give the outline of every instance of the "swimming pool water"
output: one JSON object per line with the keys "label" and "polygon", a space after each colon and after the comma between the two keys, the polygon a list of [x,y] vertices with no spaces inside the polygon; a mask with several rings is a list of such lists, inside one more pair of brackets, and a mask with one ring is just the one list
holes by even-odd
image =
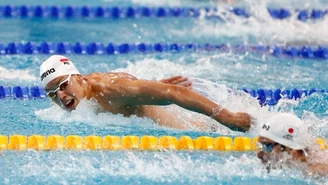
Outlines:
{"label": "swimming pool water", "polygon": [[[320,180],[304,176],[300,171],[289,169],[275,170],[268,174],[256,157],[256,152],[183,151],[29,151],[0,151],[0,184],[225,184],[326,184],[325,178]],[[261,107],[255,98],[239,91],[244,88],[266,88],[271,89],[284,88],[291,89],[295,88],[308,89],[315,88],[327,90],[327,65],[325,60],[311,60],[299,58],[277,58],[271,55],[261,55],[254,53],[182,52],[178,53],[135,54],[119,55],[67,55],[76,65],[83,75],[94,72],[121,71],[128,72],[140,78],[156,80],[176,75],[188,76],[193,80],[200,78],[204,80],[201,84],[194,81],[195,89],[204,93],[217,102],[234,111],[247,111],[258,119],[259,124],[278,111],[294,112],[315,128],[315,134],[319,137],[327,137],[327,118],[328,94],[316,94],[297,100],[282,100],[274,107]],[[11,42],[74,42],[129,43],[153,43],[162,42],[167,43],[230,44],[273,45],[277,44],[308,45],[314,46],[321,45],[327,46],[328,38],[327,18],[312,22],[301,22],[293,18],[285,20],[274,20],[262,11],[266,6],[292,8],[322,8],[327,7],[326,1],[292,1],[288,3],[284,1],[246,1],[235,4],[247,7],[255,15],[248,19],[229,15],[223,20],[201,18],[151,18],[129,19],[85,19],[81,18],[67,19],[29,18],[1,18],[0,42],[4,44]],[[96,114],[92,107],[92,102],[85,102],[75,111],[70,114],[53,105],[46,99],[28,100],[0,99],[0,135],[11,135],[16,134],[29,135],[38,134],[46,136],[56,134],[67,136],[75,134],[85,136],[92,134],[102,136],[113,135],[123,136],[128,135],[151,135],[158,136],[171,135],[177,137],[187,135],[193,138],[205,135],[215,137],[222,135],[256,137],[256,130],[246,133],[232,132],[222,127],[219,133],[200,131],[191,128],[184,131],[162,127],[147,119],[104,113]],[[49,55],[0,55],[0,86],[32,86],[39,85],[39,66]],[[225,3],[214,1],[151,1],[147,0],[99,1],[87,2],[91,6],[156,6],[229,7]],[[56,5],[72,5],[81,6],[87,4],[81,0],[69,1],[56,1]],[[27,5],[53,5],[53,2],[45,2],[38,0],[32,0]],[[2,1],[0,5],[22,5],[21,0]],[[228,89],[240,92],[235,94],[228,93]],[[198,116],[184,111],[187,116]],[[172,106],[173,111],[179,108]]]}

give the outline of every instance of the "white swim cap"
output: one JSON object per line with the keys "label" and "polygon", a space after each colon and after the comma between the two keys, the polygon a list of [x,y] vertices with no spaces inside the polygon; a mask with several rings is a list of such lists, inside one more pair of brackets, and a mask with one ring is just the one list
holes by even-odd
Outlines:
{"label": "white swim cap", "polygon": [[67,57],[59,55],[54,55],[50,57],[45,61],[41,64],[40,69],[40,79],[43,85],[45,86],[51,81],[56,78],[60,76],[63,76],[71,74],[80,74],[80,73],[75,66]]}
{"label": "white swim cap", "polygon": [[279,113],[271,118],[267,123],[262,126],[259,136],[265,137],[285,146],[290,148],[299,150],[301,149],[305,149],[310,139],[309,129],[303,122],[303,121],[296,116],[292,114],[286,113]]}

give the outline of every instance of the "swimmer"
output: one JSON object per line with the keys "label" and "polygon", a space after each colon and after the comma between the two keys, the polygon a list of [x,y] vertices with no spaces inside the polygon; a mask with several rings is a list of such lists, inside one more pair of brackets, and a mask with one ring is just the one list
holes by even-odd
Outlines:
{"label": "swimmer", "polygon": [[[187,82],[187,79],[182,77],[175,77],[159,81],[153,81],[138,79],[130,74],[117,72],[105,73],[101,73],[97,72],[82,76],[76,67],[67,57],[59,55],[53,55],[41,64],[40,69],[40,78],[42,83],[45,87],[46,94],[52,101],[64,109],[70,111],[74,110],[82,99],[95,99],[104,111],[110,112],[114,114],[121,114],[125,116],[135,115],[141,117],[146,117],[161,125],[173,128],[182,129],[186,129],[178,115],[173,114],[165,110],[162,106],[174,104],[191,111],[197,112],[208,116],[233,130],[244,131],[248,131],[251,126],[251,117],[248,113],[238,112],[234,113],[222,107],[204,96],[197,93],[190,88],[191,84]],[[205,123],[199,123],[191,120],[192,125],[198,125],[201,129]],[[183,85],[178,85],[181,81]]]}
{"label": "swimmer", "polygon": [[309,175],[328,176],[328,162],[318,158],[320,151],[310,146],[315,146],[315,139],[310,133],[311,129],[304,124],[297,116],[287,113],[279,113],[271,118],[268,122],[263,125],[260,131],[258,141],[258,147],[260,150],[256,156],[266,165],[268,172],[272,169],[284,166],[293,167],[298,169],[303,168],[303,172]]}

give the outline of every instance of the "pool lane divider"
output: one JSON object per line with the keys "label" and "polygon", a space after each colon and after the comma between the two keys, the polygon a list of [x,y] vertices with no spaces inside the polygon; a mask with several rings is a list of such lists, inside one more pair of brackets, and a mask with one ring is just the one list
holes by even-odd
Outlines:
{"label": "pool lane divider", "polygon": [[85,43],[81,42],[72,43],[68,42],[39,42],[41,43],[31,42],[20,43],[14,42],[10,42],[7,44],[0,43],[0,55],[9,55],[24,54],[28,55],[47,54],[45,55],[56,54],[68,55],[72,54],[81,55],[106,55],[129,54],[139,54],[162,53],[200,52],[228,53],[232,52],[239,53],[253,52],[262,55],[271,55],[277,57],[294,58],[315,59],[328,60],[328,47],[320,46],[316,47],[304,46],[280,46],[276,45],[272,46],[254,45],[238,45],[216,44],[207,43],[203,44],[199,44],[191,43],[187,44],[177,43],[125,43],[119,44],[111,43],[105,44],[98,42]]}
{"label": "pool lane divider", "polygon": [[[312,95],[314,93],[319,94],[323,94],[328,92],[322,89],[317,89],[313,88],[308,90],[306,89],[277,89],[273,90],[269,89],[249,89],[245,88],[241,90],[248,94],[257,99],[262,106],[268,105],[271,106],[276,105],[280,99],[290,99],[297,100],[302,98],[308,96]],[[12,86],[14,87],[6,86],[0,86],[0,99],[28,99],[43,99],[47,98],[44,88],[40,86],[34,86],[30,87],[24,86]]]}
{"label": "pool lane divider", "polygon": [[[194,139],[189,136],[182,136],[179,138],[172,136],[163,136],[159,137],[150,135],[140,136],[129,135],[120,137],[121,136],[109,135],[104,137],[93,135],[86,136],[72,135],[65,136],[57,135],[44,136],[42,135],[33,135],[29,136],[23,135],[12,135],[10,136],[0,135],[0,150],[25,150],[29,149],[36,150],[93,150],[196,150],[219,151],[253,151],[258,150],[257,141],[258,141],[258,137],[253,138],[240,136],[234,138],[226,136],[213,137],[207,136],[201,136]],[[327,145],[326,140],[318,137],[317,142],[319,149],[326,149]]]}
{"label": "pool lane divider", "polygon": [[[52,6],[34,5],[36,6],[18,5],[14,6],[10,5],[2,5],[0,8],[0,17],[9,18],[17,17],[24,18],[52,18],[56,19],[61,18],[109,18],[113,19],[134,18],[164,18],[169,17],[173,18],[182,17],[194,17],[196,18],[205,15],[205,17],[220,18],[220,15],[230,12],[237,16],[247,18],[252,16],[245,8],[235,7],[226,8],[225,10],[218,10],[217,8],[207,7],[147,7],[143,6],[139,7],[130,6],[124,7],[115,6],[111,7],[97,6],[92,7],[88,6],[58,6],[54,5]],[[275,19],[286,19],[292,17],[293,14],[297,14],[297,19],[301,21],[306,21],[310,19],[315,20],[324,18],[328,11],[328,10],[313,9],[309,10],[304,9],[302,10],[290,10],[282,8],[266,8],[270,16]]]}

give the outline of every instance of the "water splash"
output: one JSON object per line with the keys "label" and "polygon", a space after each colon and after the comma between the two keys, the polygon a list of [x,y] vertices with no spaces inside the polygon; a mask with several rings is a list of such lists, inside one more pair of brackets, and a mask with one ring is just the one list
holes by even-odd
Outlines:
{"label": "water splash", "polygon": [[35,81],[37,78],[33,75],[30,74],[30,70],[23,70],[11,69],[7,69],[3,67],[0,66],[0,79],[8,80],[12,80],[16,79],[23,80]]}
{"label": "water splash", "polygon": [[[99,112],[99,104],[94,100],[90,100],[82,99],[76,109],[70,112],[64,110],[60,107],[54,104],[50,107],[46,109],[35,111],[36,116],[45,121],[53,121],[65,124],[80,123],[84,123],[96,127],[107,127],[121,125],[128,125],[133,123],[137,124],[138,123],[143,122],[143,127],[152,126],[151,121],[146,119],[138,118],[135,116],[129,117],[129,118],[119,114],[115,115],[109,112]],[[56,112],[56,114],[52,114],[52,112]]]}
{"label": "water splash", "polygon": [[[20,179],[27,181],[33,177],[33,182],[54,182],[64,184],[70,184],[73,182],[79,184],[101,183],[110,182],[116,184],[135,184],[144,182],[160,184],[174,183],[203,184],[216,184],[219,182],[226,184],[233,184],[237,182],[251,182],[256,185],[263,183],[264,178],[269,185],[277,183],[277,177],[281,183],[293,181],[303,184],[313,184],[317,181],[309,181],[300,171],[291,169],[281,169],[273,170],[268,174],[263,166],[253,153],[246,154],[218,152],[169,152],[171,151],[161,152],[116,151],[89,151],[83,152],[65,151],[47,152],[43,153],[31,151],[18,153],[4,153],[3,157],[8,159],[15,158],[19,155],[21,160],[11,163],[9,169],[2,174],[5,175],[9,174],[11,170],[21,174]],[[11,176],[7,176],[9,184],[15,183],[17,179]],[[9,161],[3,163],[6,165]]]}
{"label": "water splash", "polygon": [[[223,37],[230,38],[230,43],[236,44],[237,43],[259,44],[260,43],[267,45],[277,44],[286,45],[305,45],[309,44],[316,45],[327,45],[328,41],[328,20],[327,15],[322,19],[303,22],[297,19],[298,13],[294,12],[295,8],[291,8],[292,16],[289,18],[281,20],[272,18],[267,10],[268,1],[247,1],[245,6],[251,17],[247,19],[237,16],[233,13],[228,11],[226,7],[218,6],[218,13],[210,13],[222,18],[219,22],[207,19],[205,16],[201,17],[199,21],[195,22],[196,26],[193,27],[192,32],[195,37],[204,37],[213,36],[218,38]],[[289,7],[284,5],[283,8]]]}

